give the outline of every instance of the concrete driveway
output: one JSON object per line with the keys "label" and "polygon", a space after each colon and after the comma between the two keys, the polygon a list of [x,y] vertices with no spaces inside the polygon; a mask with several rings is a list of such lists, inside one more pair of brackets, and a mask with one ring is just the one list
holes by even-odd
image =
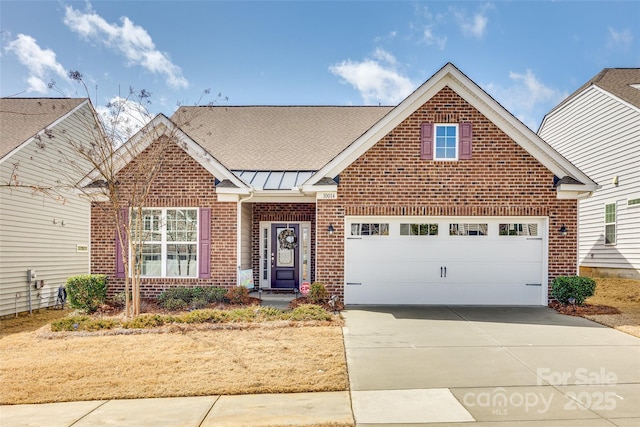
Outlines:
{"label": "concrete driveway", "polygon": [[460,423],[479,425],[501,425],[620,426],[640,426],[640,339],[581,318],[561,315],[545,307],[452,307],[430,306],[376,307],[350,307],[343,313],[346,319],[344,333],[354,415],[358,426],[382,424],[445,425]]}

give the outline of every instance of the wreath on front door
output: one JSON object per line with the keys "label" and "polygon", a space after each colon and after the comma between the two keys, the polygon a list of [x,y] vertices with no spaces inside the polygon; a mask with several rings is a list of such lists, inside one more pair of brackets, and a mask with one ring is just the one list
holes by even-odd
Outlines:
{"label": "wreath on front door", "polygon": [[293,229],[286,229],[281,231],[278,235],[279,246],[281,250],[286,249],[295,249],[297,246],[297,238]]}

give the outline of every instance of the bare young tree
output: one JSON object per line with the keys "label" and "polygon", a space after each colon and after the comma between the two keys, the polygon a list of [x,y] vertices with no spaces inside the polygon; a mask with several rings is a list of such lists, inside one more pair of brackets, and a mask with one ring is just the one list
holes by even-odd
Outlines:
{"label": "bare young tree", "polygon": [[[120,265],[124,274],[125,312],[128,317],[140,314],[142,267],[144,243],[155,230],[146,222],[145,212],[148,207],[148,199],[156,178],[165,164],[166,151],[175,144],[180,144],[179,129],[192,118],[180,115],[181,122],[168,127],[165,123],[168,119],[156,121],[149,110],[151,94],[145,90],[138,91],[130,89],[126,97],[121,97],[107,105],[108,113],[102,115],[92,109],[73,132],[69,131],[61,135],[53,135],[59,145],[61,141],[72,150],[64,158],[64,164],[57,165],[57,173],[69,176],[78,176],[64,172],[76,169],[87,170],[87,164],[91,171],[79,182],[73,183],[77,191],[91,200],[93,207],[101,209],[109,217],[117,232],[116,244],[119,245]],[[88,94],[82,75],[76,71],[71,71],[68,76],[82,85]]]}

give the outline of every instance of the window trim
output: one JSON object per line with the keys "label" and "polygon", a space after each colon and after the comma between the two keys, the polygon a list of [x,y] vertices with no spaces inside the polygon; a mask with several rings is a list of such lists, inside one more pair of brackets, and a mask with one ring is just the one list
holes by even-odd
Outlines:
{"label": "window trim", "polygon": [[[604,203],[604,242],[605,246],[612,246],[616,245],[617,241],[617,202],[611,203]],[[609,242],[607,240],[607,228],[613,225],[613,241]],[[607,209],[609,206],[613,206],[613,221],[608,221],[608,214]]]}
{"label": "window trim", "polygon": [[[433,145],[432,149],[434,161],[459,161],[460,129],[460,125],[457,123],[433,123]],[[438,131],[440,127],[455,127],[455,137],[454,144],[455,156],[452,158],[445,157],[445,158],[438,157],[437,153]]]}
{"label": "window trim", "polygon": [[[160,211],[160,225],[159,229],[160,235],[160,240],[145,241],[141,244],[160,245],[160,275],[144,275],[141,270],[140,277],[146,279],[160,278],[165,279],[197,279],[201,277],[200,252],[201,237],[200,233],[201,225],[201,209],[197,207],[145,207],[143,210],[143,216],[145,211]],[[167,239],[167,211],[173,211],[188,210],[195,211],[196,215],[195,241],[185,242],[187,241],[174,242]],[[192,275],[186,276],[171,276],[167,275],[167,246],[176,244],[194,244],[196,249],[195,254],[196,256],[194,261],[195,271]],[[133,270],[135,260],[133,259],[135,250],[132,250],[129,257],[129,265],[131,270]],[[138,244],[137,239],[132,244],[132,249]]]}

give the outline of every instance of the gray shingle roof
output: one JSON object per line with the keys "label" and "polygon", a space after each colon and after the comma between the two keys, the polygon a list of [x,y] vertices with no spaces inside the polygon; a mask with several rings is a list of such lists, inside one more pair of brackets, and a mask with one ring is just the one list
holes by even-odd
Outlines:
{"label": "gray shingle roof", "polygon": [[640,89],[636,87],[640,84],[640,68],[605,68],[563,101],[551,111],[558,109],[590,86],[595,85],[635,106],[640,108]]}
{"label": "gray shingle roof", "polygon": [[233,170],[256,171],[316,171],[326,164],[391,110],[394,107],[308,106],[205,106],[203,107],[182,107],[172,116],[172,120],[186,133],[226,167]]}
{"label": "gray shingle roof", "polygon": [[0,98],[0,158],[2,158],[28,139],[47,127],[64,115],[72,110],[85,100],[80,98]]}

